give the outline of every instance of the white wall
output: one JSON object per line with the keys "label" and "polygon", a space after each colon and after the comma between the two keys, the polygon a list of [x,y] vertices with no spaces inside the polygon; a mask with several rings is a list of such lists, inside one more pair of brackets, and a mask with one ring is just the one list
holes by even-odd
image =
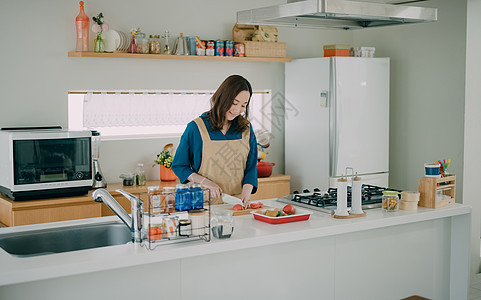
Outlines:
{"label": "white wall", "polygon": [[465,109],[464,156],[465,160],[464,169],[464,187],[463,191],[464,197],[463,202],[472,206],[471,247],[471,271],[477,274],[480,270],[480,229],[481,211],[479,182],[478,181],[481,168],[481,162],[479,158],[481,151],[481,120],[479,116],[481,111],[481,103],[480,99],[481,91],[481,86],[479,83],[481,79],[481,60],[480,56],[481,42],[481,37],[479,34],[479,28],[481,28],[481,0],[468,0],[467,5],[467,35],[466,58],[466,92]]}
{"label": "white wall", "polygon": [[[26,126],[59,124],[67,128],[67,94],[68,90],[97,89],[214,89],[230,74],[241,74],[251,81],[254,89],[272,89],[273,93],[284,93],[284,63],[272,63],[179,61],[135,59],[67,58],[67,52],[74,50],[76,37],[74,21],[79,9],[78,1],[47,0],[39,2],[23,0],[15,1],[0,1],[0,25],[5,34],[0,51],[0,83],[1,88],[0,105],[0,126]],[[131,26],[139,26],[148,34],[161,34],[167,29],[175,37],[182,31],[185,35],[197,35],[203,39],[231,39],[232,28],[235,22],[235,11],[283,3],[283,0],[241,1],[226,0],[188,1],[145,0],[131,1],[99,0],[93,1],[86,0],[86,13],[90,17],[102,12],[111,28],[129,33]],[[133,171],[138,162],[144,162],[148,179],[159,179],[158,168],[150,168],[154,159],[164,145],[171,142],[178,143],[178,139],[151,139],[147,140],[111,141],[103,143],[101,151],[101,166],[108,182],[120,182],[118,175],[123,172]],[[308,57],[321,56],[322,45],[333,43],[351,43],[353,33],[340,31],[303,29],[284,29],[280,28],[280,41],[287,42],[287,56],[292,57]],[[284,172],[284,139],[282,118],[279,129],[274,131],[275,138],[271,145],[267,160],[276,163],[274,171]]]}
{"label": "white wall", "polygon": [[452,162],[449,171],[456,174],[457,186],[456,194],[457,202],[462,202],[463,170],[463,159],[464,99],[466,32],[466,0],[433,0],[414,4],[418,6],[438,7],[438,21],[432,23],[389,27],[359,31],[354,34],[354,44],[359,45],[371,45],[376,47],[376,56],[391,56],[390,143],[390,186],[401,189],[418,190],[419,179],[424,175],[423,164],[438,159],[451,158]]}

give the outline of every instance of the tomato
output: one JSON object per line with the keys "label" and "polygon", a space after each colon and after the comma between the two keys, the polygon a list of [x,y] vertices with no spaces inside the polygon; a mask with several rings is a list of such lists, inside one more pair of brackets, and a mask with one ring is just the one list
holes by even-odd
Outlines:
{"label": "tomato", "polygon": [[238,211],[242,210],[242,206],[239,204],[237,204],[233,206],[232,210],[237,211]]}
{"label": "tomato", "polygon": [[289,204],[283,207],[283,212],[287,214],[294,214],[295,212],[295,208],[291,205]]}
{"label": "tomato", "polygon": [[252,202],[254,203],[250,203],[250,207],[251,209],[255,209],[262,208],[263,204],[264,203],[258,202]]}

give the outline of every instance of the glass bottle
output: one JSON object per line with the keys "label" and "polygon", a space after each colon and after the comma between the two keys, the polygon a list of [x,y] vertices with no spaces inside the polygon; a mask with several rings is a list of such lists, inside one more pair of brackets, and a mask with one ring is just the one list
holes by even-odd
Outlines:
{"label": "glass bottle", "polygon": [[130,53],[137,53],[137,47],[135,39],[135,34],[132,34],[132,37],[130,47]]}
{"label": "glass bottle", "polygon": [[150,35],[149,42],[149,53],[154,54],[159,54],[161,53],[161,49],[160,36],[158,35]]}
{"label": "glass bottle", "polygon": [[96,38],[94,42],[94,52],[99,53],[103,53],[104,51],[104,44],[103,39],[101,33],[98,33]]}
{"label": "glass bottle", "polygon": [[144,164],[142,163],[138,163],[137,167],[136,176],[136,185],[139,186],[145,186],[146,182],[146,178],[144,168]]}
{"label": "glass bottle", "polygon": [[165,40],[164,53],[165,54],[170,55],[171,53],[169,43],[169,38],[170,36],[169,31],[165,31],[165,34],[162,36]]}
{"label": "glass bottle", "polygon": [[85,14],[84,9],[84,2],[80,0],[80,11],[77,17],[76,18],[76,26],[77,36],[76,47],[76,51],[89,51],[89,17]]}

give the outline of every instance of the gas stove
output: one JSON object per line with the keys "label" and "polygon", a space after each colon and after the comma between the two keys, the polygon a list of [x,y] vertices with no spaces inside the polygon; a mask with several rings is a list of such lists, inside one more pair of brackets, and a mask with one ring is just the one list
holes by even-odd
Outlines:
{"label": "gas stove", "polygon": [[[287,196],[278,198],[277,201],[303,207],[314,210],[330,213],[336,209],[337,203],[337,188],[329,188],[327,192],[323,194],[317,187],[312,194],[309,190],[304,190],[302,194],[294,190],[294,194]],[[372,185],[364,184],[362,187],[362,210],[382,207],[381,206],[382,202],[382,192],[385,190],[391,190],[401,192],[400,190],[386,188]],[[348,207],[351,207],[351,187],[348,185]]]}

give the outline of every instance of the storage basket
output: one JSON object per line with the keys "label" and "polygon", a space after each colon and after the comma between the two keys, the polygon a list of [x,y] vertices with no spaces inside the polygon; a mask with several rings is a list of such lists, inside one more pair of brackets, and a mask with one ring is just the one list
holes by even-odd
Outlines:
{"label": "storage basket", "polygon": [[244,41],[245,47],[245,57],[279,57],[283,58],[286,57],[286,43],[278,42],[262,42]]}

